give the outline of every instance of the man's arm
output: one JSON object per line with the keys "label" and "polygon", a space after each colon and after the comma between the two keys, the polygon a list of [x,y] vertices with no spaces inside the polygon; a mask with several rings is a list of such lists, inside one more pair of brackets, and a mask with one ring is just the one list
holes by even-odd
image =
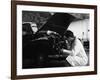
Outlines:
{"label": "man's arm", "polygon": [[63,49],[60,51],[66,54],[68,54],[73,56],[74,54],[72,50]]}

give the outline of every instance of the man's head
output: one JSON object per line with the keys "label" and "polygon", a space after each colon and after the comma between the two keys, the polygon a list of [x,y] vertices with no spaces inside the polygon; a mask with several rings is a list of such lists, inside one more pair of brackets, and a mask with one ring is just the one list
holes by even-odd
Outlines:
{"label": "man's head", "polygon": [[68,30],[67,30],[64,35],[67,39],[68,41],[72,41],[76,38],[75,37],[72,31]]}
{"label": "man's head", "polygon": [[38,28],[36,23],[32,23],[31,25],[33,33],[34,35],[38,30]]}

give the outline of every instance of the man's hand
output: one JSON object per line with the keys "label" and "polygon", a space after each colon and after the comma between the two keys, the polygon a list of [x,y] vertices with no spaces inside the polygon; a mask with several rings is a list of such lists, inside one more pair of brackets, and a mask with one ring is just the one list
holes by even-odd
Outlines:
{"label": "man's hand", "polygon": [[60,52],[63,53],[64,53],[64,49],[61,49]]}

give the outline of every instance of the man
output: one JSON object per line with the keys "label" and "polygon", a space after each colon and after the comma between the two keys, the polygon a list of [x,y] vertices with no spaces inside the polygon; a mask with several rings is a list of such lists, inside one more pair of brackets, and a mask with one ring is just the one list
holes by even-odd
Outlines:
{"label": "man", "polygon": [[32,23],[31,26],[31,27],[34,35],[38,30],[38,28],[36,23]]}
{"label": "man", "polygon": [[67,37],[66,43],[68,40],[69,47],[68,51],[67,49],[62,49],[61,51],[66,54],[68,54],[68,57],[65,59],[73,66],[83,66],[87,65],[88,61],[88,58],[86,54],[83,46],[81,42],[79,42],[81,41],[77,39],[74,35],[72,31],[68,30],[67,31],[65,34],[66,39]]}

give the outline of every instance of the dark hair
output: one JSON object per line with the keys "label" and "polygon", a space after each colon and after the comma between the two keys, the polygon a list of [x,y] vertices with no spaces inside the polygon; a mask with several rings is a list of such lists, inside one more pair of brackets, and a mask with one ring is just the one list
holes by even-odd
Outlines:
{"label": "dark hair", "polygon": [[74,37],[74,35],[72,31],[68,30],[63,34],[68,38],[70,37]]}
{"label": "dark hair", "polygon": [[31,24],[29,23],[23,23],[22,26],[22,30],[27,32],[28,34],[32,34],[33,32],[31,26]]}

